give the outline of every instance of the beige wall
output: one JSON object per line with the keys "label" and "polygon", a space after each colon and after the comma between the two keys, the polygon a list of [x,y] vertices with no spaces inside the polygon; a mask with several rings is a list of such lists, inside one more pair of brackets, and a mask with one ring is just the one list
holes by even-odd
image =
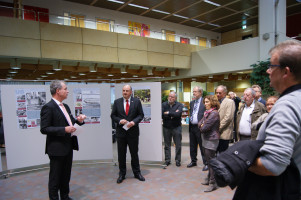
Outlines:
{"label": "beige wall", "polygon": [[47,23],[21,20],[13,18],[0,17],[0,56],[25,57],[83,61],[129,64],[158,67],[164,67],[182,69],[191,69],[191,52],[200,49],[191,45],[184,44],[155,39],[108,32],[104,31],[73,27]]}
{"label": "beige wall", "polygon": [[242,37],[248,35],[252,35],[252,37],[257,37],[258,35],[258,25],[256,24],[249,26],[245,29],[239,29],[223,33],[222,32],[221,39],[221,44],[225,44],[234,42],[242,40]]}

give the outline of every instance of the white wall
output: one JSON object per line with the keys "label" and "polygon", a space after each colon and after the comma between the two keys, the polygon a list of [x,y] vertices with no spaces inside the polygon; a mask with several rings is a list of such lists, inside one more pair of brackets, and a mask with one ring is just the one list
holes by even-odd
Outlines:
{"label": "white wall", "polygon": [[226,73],[245,70],[251,70],[250,65],[256,63],[259,59],[259,54],[258,50],[259,48],[259,44],[258,37],[245,40],[215,47],[214,48],[206,49],[196,52],[192,53],[192,66],[191,70],[180,70],[180,76],[182,77],[203,75],[207,75],[221,73]]}
{"label": "white wall", "polygon": [[[21,4],[26,5],[47,8],[49,9],[50,14],[62,16],[66,13],[70,13],[75,14],[84,15],[85,19],[95,21],[95,18],[98,18],[114,20],[116,24],[123,25],[124,27],[117,26],[117,32],[128,34],[128,21],[132,21],[146,24],[150,25],[151,37],[161,39],[161,32],[163,28],[168,30],[175,31],[177,35],[194,38],[197,36],[204,37],[208,38],[208,40],[212,39],[216,39],[220,43],[221,34],[215,32],[209,31],[169,22],[131,14],[90,6],[59,0],[23,0]],[[63,23],[63,19],[58,19],[51,16],[50,23],[56,23],[58,22]],[[87,27],[89,28],[93,28],[96,26],[88,22]],[[195,44],[195,40],[191,39],[191,44]],[[176,41],[178,42],[181,40],[177,36]],[[12,2],[12,0],[4,0],[2,1]]]}
{"label": "white wall", "polygon": [[[49,90],[49,85],[1,85],[1,94],[3,117],[4,130],[6,146],[7,169],[15,169],[44,164],[49,163],[49,159],[45,152],[46,136],[40,133],[40,127],[28,129],[19,129],[17,123],[15,91],[17,89],[30,89],[41,88],[46,91],[46,102],[50,101],[51,97]],[[79,144],[79,151],[74,151],[74,160],[94,160],[111,159],[113,162],[112,141],[112,131],[110,115],[111,110],[110,95],[102,95],[110,93],[110,85],[84,85],[68,85],[69,94],[67,99],[64,102],[68,104],[74,116],[73,88],[100,88],[101,119],[101,123],[92,125],[89,124],[83,125],[84,133],[78,136]]]}

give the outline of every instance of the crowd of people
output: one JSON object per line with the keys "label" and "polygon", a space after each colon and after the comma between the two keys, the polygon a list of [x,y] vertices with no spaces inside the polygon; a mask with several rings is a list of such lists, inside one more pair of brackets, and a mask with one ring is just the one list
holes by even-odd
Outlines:
{"label": "crowd of people", "polygon": [[[193,99],[190,103],[189,136],[191,162],[187,166],[188,168],[197,166],[197,150],[199,145],[202,159],[204,166],[203,171],[209,170],[208,175],[202,183],[209,186],[204,192],[212,192],[218,188],[210,161],[214,158],[222,157],[226,154],[231,141],[235,142],[233,146],[248,148],[255,145],[251,141],[260,140],[262,147],[254,154],[258,155],[252,164],[247,160],[249,170],[247,174],[251,173],[251,181],[243,176],[243,181],[236,191],[233,199],[301,199],[300,191],[301,149],[301,141],[300,137],[301,129],[301,105],[298,99],[301,95],[301,43],[294,41],[287,41],[279,44],[270,50],[271,62],[267,70],[270,80],[270,84],[280,96],[269,96],[266,101],[262,97],[262,89],[258,84],[244,90],[241,100],[232,90],[227,95],[227,86],[219,85],[215,91],[215,95],[209,95],[202,97],[203,89],[197,86],[193,88]],[[170,165],[170,144],[173,136],[176,147],[176,166],[180,166],[181,150],[181,117],[182,107],[175,101],[176,93],[171,91],[167,101],[162,104],[163,132],[165,144],[165,166]],[[253,175],[261,177],[257,180],[263,181],[262,189],[256,185]],[[281,187],[276,193],[269,189]],[[287,184],[294,187],[283,187]],[[246,145],[241,141],[250,142]],[[277,177],[271,180],[270,177]],[[282,180],[290,181],[288,183]]]}
{"label": "crowd of people", "polygon": [[[218,189],[218,183],[237,184],[237,188],[233,199],[242,200],[246,199],[269,200],[284,200],[288,199],[301,200],[300,172],[301,168],[301,103],[299,99],[301,95],[301,43],[294,41],[285,41],[271,49],[271,63],[267,71],[270,79],[270,85],[280,94],[279,98],[274,96],[267,98],[266,103],[261,97],[261,88],[257,85],[245,89],[242,101],[232,92],[227,93],[227,86],[220,85],[216,88],[215,95],[208,95],[203,98],[203,89],[197,86],[193,88],[193,99],[190,103],[189,131],[190,155],[191,161],[186,168],[197,167],[197,156],[199,147],[204,167],[202,171],[208,171],[208,175],[202,183],[208,186],[204,192],[211,192]],[[69,94],[66,84],[62,81],[53,81],[50,86],[52,100],[43,106],[41,113],[41,133],[47,135],[46,144],[46,152],[50,159],[49,186],[49,199],[72,199],[69,195],[69,185],[73,155],[72,151],[78,149],[77,137],[72,134],[77,130],[72,124],[83,125],[86,117],[81,114],[75,118],[71,115],[70,107],[62,102]],[[111,116],[112,120],[116,125],[116,133],[119,168],[118,185],[126,179],[126,155],[128,146],[131,156],[131,165],[134,177],[140,181],[146,181],[141,173],[138,154],[139,138],[139,124],[144,116],[141,101],[132,96],[132,88],[129,84],[122,88],[122,97],[114,101]],[[177,167],[181,166],[181,146],[182,138],[181,117],[184,105],[176,101],[178,95],[174,92],[170,92],[167,102],[163,103],[162,110],[165,162],[166,167],[171,164],[171,139],[175,141],[175,162]],[[240,174],[247,175],[235,178],[235,172],[223,167],[218,173],[211,163],[219,159],[222,161],[225,155],[234,160],[238,160],[242,166],[235,166]],[[217,173],[219,178],[228,175],[233,178],[225,180],[217,179]],[[254,160],[249,160],[248,152],[256,156]],[[229,143],[233,140],[237,141],[230,148]],[[261,148],[254,152],[254,145]],[[229,174],[221,173],[228,170]]]}

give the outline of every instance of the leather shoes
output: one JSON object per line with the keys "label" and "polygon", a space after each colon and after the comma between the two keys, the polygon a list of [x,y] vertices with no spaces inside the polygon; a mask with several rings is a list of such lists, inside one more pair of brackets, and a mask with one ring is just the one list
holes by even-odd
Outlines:
{"label": "leather shoes", "polygon": [[124,175],[120,175],[117,180],[118,185],[119,184],[122,183],[125,178],[125,176]]}
{"label": "leather shoes", "polygon": [[172,163],[171,162],[167,161],[165,161],[164,165],[168,166]]}
{"label": "leather shoes", "polygon": [[181,162],[180,161],[176,161],[176,166],[179,167],[181,166]]}
{"label": "leather shoes", "polygon": [[135,178],[141,181],[145,181],[145,178],[140,174],[142,173],[138,173],[134,175]]}
{"label": "leather shoes", "polygon": [[205,165],[202,170],[203,171],[208,171],[208,165]]}
{"label": "leather shoes", "polygon": [[192,162],[186,166],[188,167],[186,168],[190,168],[193,167],[198,165],[194,162]]}

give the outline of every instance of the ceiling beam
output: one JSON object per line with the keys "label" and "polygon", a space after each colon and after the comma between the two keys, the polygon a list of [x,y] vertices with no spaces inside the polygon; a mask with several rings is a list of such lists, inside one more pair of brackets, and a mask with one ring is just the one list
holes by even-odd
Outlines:
{"label": "ceiling beam", "polygon": [[123,4],[123,5],[116,9],[116,11],[119,11],[125,7],[134,0],[130,0],[126,2]]}
{"label": "ceiling beam", "polygon": [[156,8],[169,1],[170,0],[165,0],[161,2],[160,3],[155,5],[155,6],[152,7],[140,14],[140,16],[142,16]]}

